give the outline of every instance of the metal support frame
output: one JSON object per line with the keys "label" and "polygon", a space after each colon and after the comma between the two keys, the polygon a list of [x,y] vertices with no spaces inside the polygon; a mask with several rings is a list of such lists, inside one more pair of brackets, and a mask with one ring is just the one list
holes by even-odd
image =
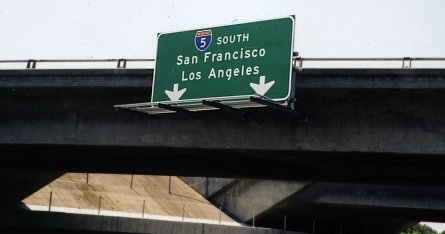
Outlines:
{"label": "metal support frame", "polygon": [[37,61],[33,59],[31,59],[27,61],[27,65],[26,68],[29,69],[35,69],[36,67],[36,63]]}
{"label": "metal support frame", "polygon": [[228,105],[224,104],[217,100],[215,101],[202,100],[202,104],[205,105],[223,110],[234,114],[238,116],[242,121],[246,121],[247,120],[247,116],[245,111],[241,109],[235,108]]}
{"label": "metal support frame", "polygon": [[182,215],[182,222],[184,222],[185,218],[185,204],[183,204]]}
{"label": "metal support frame", "polygon": [[172,192],[172,185],[171,176],[169,176],[168,189],[169,194],[173,193]]}
{"label": "metal support frame", "polygon": [[267,98],[263,96],[252,96],[248,99],[252,102],[267,106],[271,108],[286,112],[295,113],[295,110],[282,105],[279,103]]}
{"label": "metal support frame", "polygon": [[185,114],[190,116],[191,117],[195,117],[195,112],[188,110],[187,109],[175,106],[161,103],[159,103],[158,106],[160,108],[172,111],[176,111],[174,112]]}
{"label": "metal support frame", "polygon": [[[274,109],[293,114],[297,119],[299,121],[307,121],[307,116],[305,116],[300,112],[294,108],[287,107],[282,105],[279,103],[269,99],[265,97],[259,96],[251,96],[250,99],[250,101],[261,104]],[[291,104],[292,106],[294,105],[292,104]]]}
{"label": "metal support frame", "polygon": [[240,118],[242,122],[248,121],[247,111],[242,108],[261,107],[268,107],[285,112],[291,113],[296,117],[298,121],[307,121],[308,119],[306,115],[304,115],[296,109],[295,85],[297,81],[299,70],[294,64],[292,67],[290,95],[286,101],[277,101],[261,95],[250,96],[246,95],[241,98],[233,99],[228,98],[216,99],[203,99],[185,103],[179,104],[172,104],[171,102],[157,103],[142,103],[119,105],[115,105],[116,108],[127,110],[136,111],[144,114],[150,116],[153,114],[174,113],[180,113],[192,118],[196,117],[198,111],[217,109],[232,113]]}
{"label": "metal support frame", "polygon": [[142,213],[142,219],[144,219],[145,211],[145,199],[143,200]]}
{"label": "metal support frame", "polygon": [[125,59],[121,59],[123,58],[119,59],[118,60],[117,68],[126,68],[126,66],[127,60]]}
{"label": "metal support frame", "polygon": [[296,85],[295,85],[297,81],[297,75],[299,71],[300,70],[296,67],[294,66],[292,67],[291,82],[291,87],[289,100],[288,105],[289,108],[294,109],[295,109],[296,97]]}
{"label": "metal support frame", "polygon": [[134,176],[132,173],[131,177],[130,188],[133,189],[133,182]]}
{"label": "metal support frame", "polygon": [[[402,68],[411,68],[412,66],[412,58],[408,57],[404,57],[403,59],[402,57]],[[405,61],[408,61],[409,62],[407,67],[405,67]]]}
{"label": "metal support frame", "polygon": [[255,227],[255,214],[256,216],[255,211],[253,208],[252,215],[252,227]]}
{"label": "metal support frame", "polygon": [[101,194],[99,198],[98,209],[98,215],[100,215],[101,207],[102,200],[102,196]]}
{"label": "metal support frame", "polygon": [[159,116],[153,115],[151,115],[141,110],[137,109],[130,109],[119,107],[115,107],[115,110],[128,113],[134,114],[138,114],[140,116],[146,117],[152,119],[159,119]]}
{"label": "metal support frame", "polygon": [[[299,121],[307,121],[308,117],[296,109],[296,108],[295,85],[297,77],[298,69],[299,68],[294,66],[292,69],[291,84],[290,96],[288,102],[286,106],[281,103],[260,95],[251,96],[249,99],[252,102],[261,104],[274,109],[293,114],[297,119]],[[301,59],[299,60],[300,64],[300,69],[302,65],[302,60]]]}
{"label": "metal support frame", "polygon": [[48,212],[51,212],[52,200],[53,191],[50,191],[49,202],[48,208]]}

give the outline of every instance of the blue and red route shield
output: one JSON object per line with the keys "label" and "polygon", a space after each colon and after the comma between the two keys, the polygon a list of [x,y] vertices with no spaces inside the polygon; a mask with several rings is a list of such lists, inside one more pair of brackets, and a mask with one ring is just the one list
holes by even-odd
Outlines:
{"label": "blue and red route shield", "polygon": [[207,30],[201,30],[196,32],[194,43],[195,41],[195,44],[196,48],[200,51],[205,51],[210,45],[212,41],[212,31],[209,29],[205,29]]}

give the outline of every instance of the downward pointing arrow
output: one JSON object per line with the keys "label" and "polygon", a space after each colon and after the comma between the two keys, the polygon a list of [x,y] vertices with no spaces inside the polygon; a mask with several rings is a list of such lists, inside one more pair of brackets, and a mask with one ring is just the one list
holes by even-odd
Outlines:
{"label": "downward pointing arrow", "polygon": [[169,97],[171,101],[178,101],[181,97],[186,91],[186,88],[179,90],[178,89],[178,84],[174,84],[173,87],[173,91],[165,90],[165,94]]}
{"label": "downward pointing arrow", "polygon": [[273,80],[267,83],[265,83],[265,76],[260,76],[259,83],[260,84],[250,83],[250,85],[254,91],[258,94],[262,96],[274,85],[275,81]]}

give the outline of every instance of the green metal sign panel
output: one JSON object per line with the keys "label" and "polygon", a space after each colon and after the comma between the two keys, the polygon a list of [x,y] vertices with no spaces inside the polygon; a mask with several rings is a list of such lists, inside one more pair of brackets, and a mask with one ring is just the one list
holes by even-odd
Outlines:
{"label": "green metal sign panel", "polygon": [[152,91],[152,103],[169,102],[180,103],[184,101],[200,101],[204,99],[213,99],[240,98],[258,94],[276,101],[283,101],[289,99],[292,69],[293,35],[294,20],[291,16],[277,19],[223,26],[203,28],[194,30],[159,34],[155,70]]}

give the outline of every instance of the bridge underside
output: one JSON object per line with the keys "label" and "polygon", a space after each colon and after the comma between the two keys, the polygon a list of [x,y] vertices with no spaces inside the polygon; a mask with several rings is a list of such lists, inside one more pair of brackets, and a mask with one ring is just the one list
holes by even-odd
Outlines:
{"label": "bridge underside", "polygon": [[340,182],[357,182],[387,184],[416,185],[442,185],[445,180],[445,172],[441,171],[445,167],[445,163],[440,155],[422,155],[418,154],[402,155],[391,153],[335,152],[253,150],[204,149],[200,148],[168,148],[90,145],[48,145],[12,144],[0,145],[3,156],[0,160],[2,171],[24,170],[70,172],[88,172],[138,174],[226,177],[269,179]]}

